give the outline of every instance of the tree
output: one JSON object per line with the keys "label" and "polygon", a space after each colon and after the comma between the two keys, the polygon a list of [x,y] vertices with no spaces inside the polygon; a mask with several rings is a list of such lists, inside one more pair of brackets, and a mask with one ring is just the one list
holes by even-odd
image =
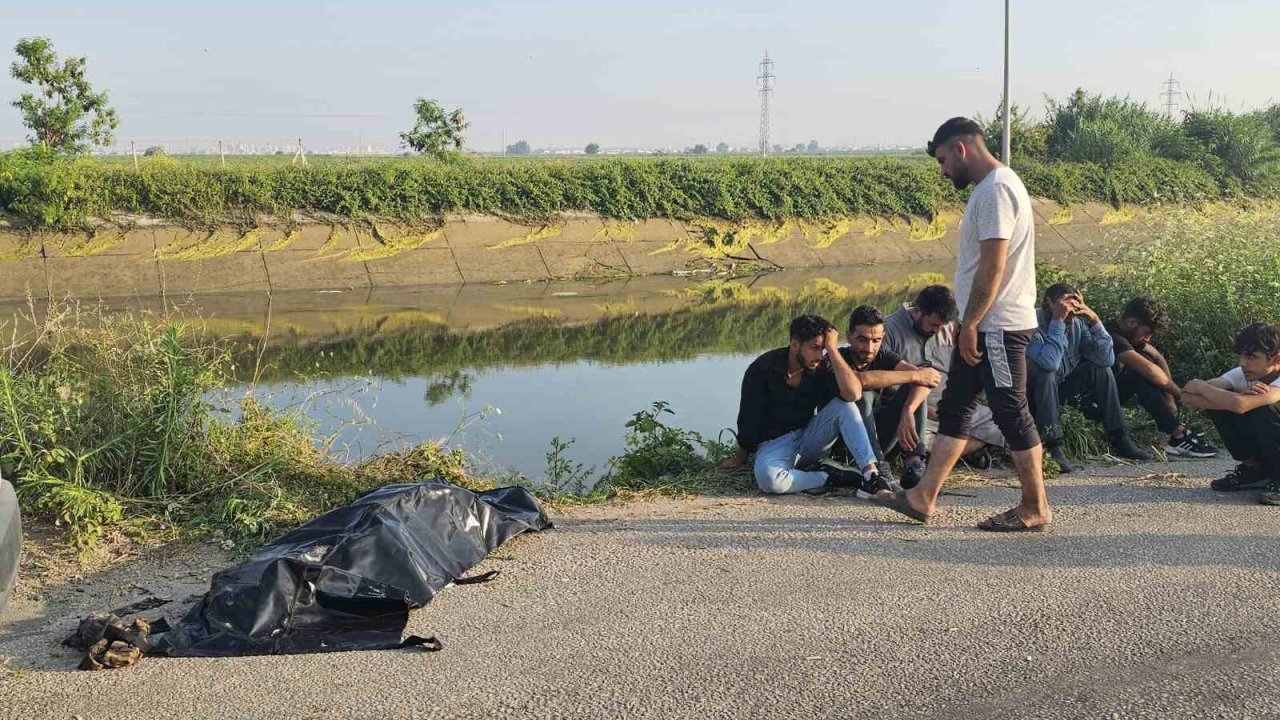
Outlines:
{"label": "tree", "polygon": [[144,154],[145,157],[162,157],[166,155],[165,150],[159,146],[152,146],[145,149]]}
{"label": "tree", "polygon": [[704,144],[699,143],[694,146],[691,151],[694,154],[706,154],[708,151],[708,147]]}
{"label": "tree", "polygon": [[440,159],[444,159],[462,150],[464,143],[463,133],[470,125],[465,120],[461,108],[446,114],[442,106],[436,101],[419,97],[414,104],[414,112],[417,118],[413,129],[400,135],[403,145],[419,153]]}
{"label": "tree", "polygon": [[512,155],[526,155],[530,153],[530,147],[526,140],[521,140],[513,144],[506,146],[506,153]]}
{"label": "tree", "polygon": [[11,64],[11,77],[36,87],[37,93],[24,93],[11,105],[21,111],[24,124],[35,133],[30,142],[55,151],[76,154],[85,152],[93,145],[108,145],[113,140],[112,132],[119,124],[115,110],[109,105],[106,91],[95,93],[85,76],[86,58],[66,58],[60,65],[49,38],[34,37],[20,39],[14,49],[20,60]]}
{"label": "tree", "polygon": [[806,147],[804,143],[797,143],[792,150],[797,153],[801,153],[805,152]]}
{"label": "tree", "polygon": [[811,153],[815,153],[820,152],[820,147],[818,141],[814,139],[808,142],[806,149],[807,152]]}
{"label": "tree", "polygon": [[[1050,125],[1046,122],[1036,122],[1030,115],[1030,111],[1014,103],[1010,103],[1011,153],[1013,160],[1017,162],[1029,159],[1040,160],[1047,159]],[[998,157],[1002,149],[1003,127],[1003,102],[1000,103],[993,118],[987,120],[980,114],[975,117],[976,121],[984,127],[984,139],[990,151]]]}
{"label": "tree", "polygon": [[719,142],[716,147],[716,153],[726,153],[730,150],[728,144],[724,142]]}
{"label": "tree", "polygon": [[588,144],[585,148],[585,154],[590,155],[597,155],[600,151],[600,146],[596,143],[593,142]]}

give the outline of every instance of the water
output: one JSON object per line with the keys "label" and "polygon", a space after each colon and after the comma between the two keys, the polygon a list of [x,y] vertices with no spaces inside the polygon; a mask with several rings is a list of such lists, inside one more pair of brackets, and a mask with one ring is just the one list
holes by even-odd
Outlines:
{"label": "water", "polygon": [[742,372],[758,353],[787,343],[787,322],[798,313],[817,312],[843,327],[852,308],[865,301],[889,311],[910,294],[905,287],[944,281],[951,262],[787,271],[734,281],[707,277],[655,277],[594,283],[576,282],[401,289],[335,293],[257,294],[114,301],[123,311],[163,311],[178,305],[211,333],[231,340],[239,350],[238,370],[245,383],[219,394],[230,407],[256,376],[256,394],[274,408],[303,410],[338,452],[355,459],[421,440],[441,438],[476,457],[482,470],[515,471],[535,480],[543,477],[553,436],[574,441],[567,458],[604,472],[609,459],[623,451],[627,420],[656,401],[666,401],[675,413],[669,422],[714,438],[735,425]]}

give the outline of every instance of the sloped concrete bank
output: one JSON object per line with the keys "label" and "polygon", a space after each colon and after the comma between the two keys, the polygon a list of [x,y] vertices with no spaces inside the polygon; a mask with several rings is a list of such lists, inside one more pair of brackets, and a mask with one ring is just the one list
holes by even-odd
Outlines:
{"label": "sloped concrete bank", "polygon": [[[0,299],[63,297],[107,297],[444,285],[667,274],[713,269],[762,270],[953,260],[957,244],[959,212],[948,212],[933,219],[861,217],[814,221],[732,223],[716,219],[623,221],[586,215],[568,215],[551,224],[524,225],[490,216],[449,217],[440,227],[418,227],[388,222],[299,222],[288,226],[268,224],[248,231],[237,229],[194,230],[166,224],[105,225],[77,232],[35,232],[0,227]],[[1066,207],[1039,198],[1035,202],[1038,252],[1087,254],[1120,238],[1132,242],[1146,238],[1161,213],[1091,203]]]}

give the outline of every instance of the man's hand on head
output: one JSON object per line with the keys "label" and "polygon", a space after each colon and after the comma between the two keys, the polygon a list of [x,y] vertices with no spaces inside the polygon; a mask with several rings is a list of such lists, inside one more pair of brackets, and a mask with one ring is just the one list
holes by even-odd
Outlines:
{"label": "man's hand on head", "polygon": [[838,350],[839,344],[839,334],[837,329],[833,327],[827,330],[824,335],[825,341],[825,348],[828,354],[834,353]]}

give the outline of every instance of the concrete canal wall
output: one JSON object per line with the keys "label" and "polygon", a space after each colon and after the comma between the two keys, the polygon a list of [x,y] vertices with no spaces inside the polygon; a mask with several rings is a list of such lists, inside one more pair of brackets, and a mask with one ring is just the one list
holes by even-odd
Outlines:
{"label": "concrete canal wall", "polygon": [[[197,230],[143,221],[127,227],[105,225],[77,232],[34,232],[0,226],[0,299],[59,297],[108,297],[445,285],[685,273],[711,269],[768,270],[953,260],[959,233],[959,211],[932,219],[863,217],[810,221],[732,223],[718,219],[622,221],[585,215],[566,216],[551,224],[525,225],[490,216],[449,217],[440,227],[417,227],[387,222],[299,222],[287,227],[268,224],[248,231],[233,229]],[[1089,254],[1118,239],[1139,242],[1159,219],[1161,213],[1091,203],[1067,207],[1036,198],[1037,248],[1041,254]]]}

